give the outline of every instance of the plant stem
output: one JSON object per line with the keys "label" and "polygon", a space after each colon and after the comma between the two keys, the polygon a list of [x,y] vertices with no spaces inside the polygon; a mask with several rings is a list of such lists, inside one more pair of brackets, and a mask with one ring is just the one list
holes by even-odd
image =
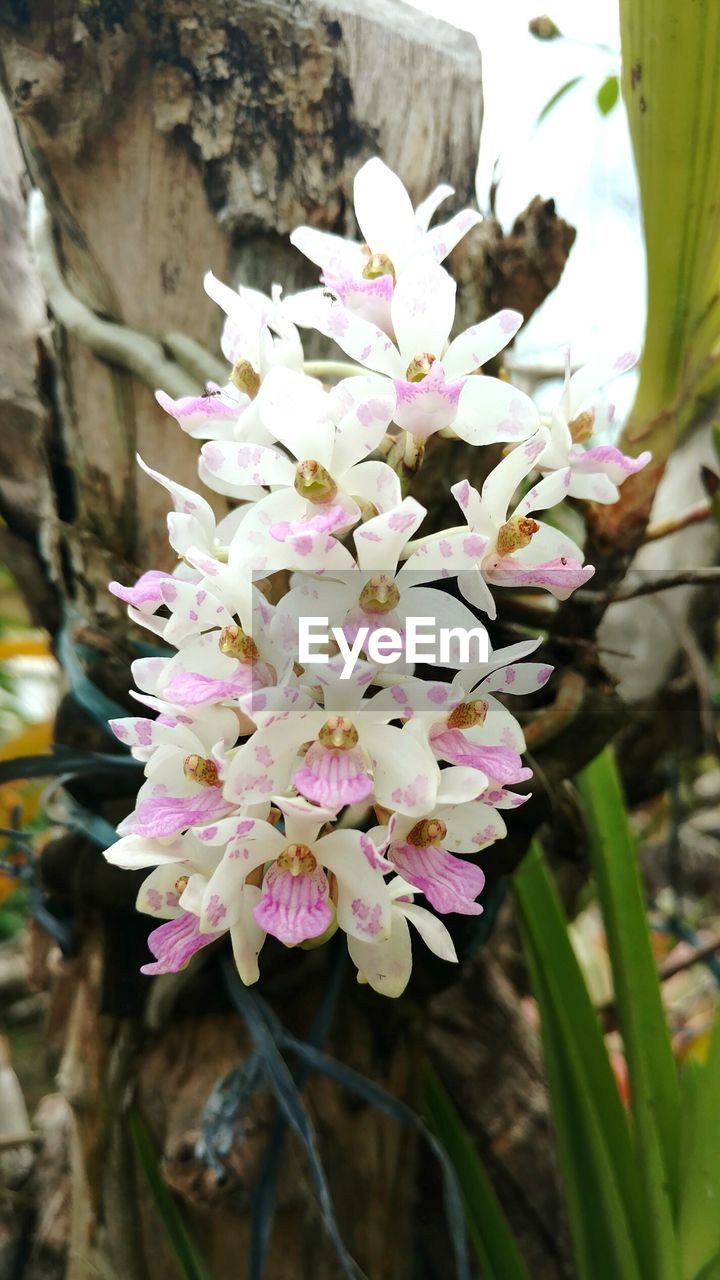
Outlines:
{"label": "plant stem", "polygon": [[313,360],[304,362],[303,371],[306,375],[323,379],[337,378],[341,379],[352,376],[364,375],[368,371],[363,367],[349,362],[326,360]]}

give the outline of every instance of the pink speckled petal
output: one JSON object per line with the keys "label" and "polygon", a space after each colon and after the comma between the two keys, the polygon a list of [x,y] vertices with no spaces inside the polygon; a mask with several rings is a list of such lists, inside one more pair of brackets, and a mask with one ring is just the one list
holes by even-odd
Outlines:
{"label": "pink speckled petal", "polygon": [[134,814],[122,824],[125,832],[156,838],[172,835],[198,823],[206,823],[216,816],[224,816],[230,806],[223,798],[221,788],[211,787],[202,789],[192,795],[181,796],[163,795],[150,796],[140,802]]}
{"label": "pink speckled petal", "polygon": [[460,438],[473,445],[485,445],[501,442],[515,442],[528,439],[539,427],[539,417],[537,409],[530,397],[510,384],[486,375],[467,377],[459,398],[457,413],[453,423],[453,429]]}
{"label": "pink speckled petal", "polygon": [[478,769],[490,778],[500,783],[505,784],[526,780],[532,773],[523,766],[521,758],[516,752],[508,748],[475,743],[469,740],[461,730],[451,730],[443,727],[431,731],[430,739],[432,747],[439,759],[446,760],[453,764],[469,766]]}
{"label": "pink speckled petal", "polygon": [[133,587],[126,587],[115,581],[109,583],[108,588],[111,593],[125,602],[144,612],[152,613],[163,603],[162,584],[167,582],[170,576],[166,573],[154,569],[142,574]]}
{"label": "pink speckled petal", "polygon": [[[443,262],[465,235],[483,220],[480,214],[469,208],[458,212],[447,222],[430,230],[425,237],[425,245],[437,262]],[[416,218],[419,212],[419,208],[416,212]]]}
{"label": "pink speckled petal", "polygon": [[289,947],[323,934],[332,922],[332,911],[328,899],[329,889],[327,879],[320,867],[311,872],[296,875],[273,864],[268,870],[263,881],[261,898],[253,910],[253,917],[259,926]]}
{"label": "pink speckled petal", "polygon": [[198,917],[189,913],[184,913],[177,918],[167,922],[151,932],[148,938],[148,947],[155,958],[155,962],[141,966],[141,973],[150,976],[160,974],[177,972],[185,968],[194,953],[214,941],[217,937],[217,933],[209,934],[200,932]]}
{"label": "pink speckled petal", "polygon": [[324,747],[321,743],[315,741],[306,754],[302,767],[295,773],[294,784],[298,791],[309,800],[336,812],[344,805],[361,802],[371,794],[373,786],[363,754],[359,749],[337,750]]}
{"label": "pink speckled petal", "polygon": [[484,887],[485,879],[483,871],[474,864],[453,856],[444,849],[436,847],[418,848],[405,842],[391,846],[389,855],[403,878],[420,890],[436,910],[443,914],[451,912],[468,915],[480,915],[483,909],[475,900]]}
{"label": "pink speckled petal", "polygon": [[483,366],[503,349],[513,338],[524,321],[519,311],[503,310],[484,321],[465,330],[452,341],[443,359],[448,377],[456,377],[469,374]]}

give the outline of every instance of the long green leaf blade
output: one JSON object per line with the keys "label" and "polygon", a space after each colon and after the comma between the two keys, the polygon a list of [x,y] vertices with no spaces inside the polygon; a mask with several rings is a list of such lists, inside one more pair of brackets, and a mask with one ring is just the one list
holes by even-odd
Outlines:
{"label": "long green leaf blade", "polygon": [[540,1013],[544,1051],[572,1230],[582,1277],[600,1277],[612,1265],[612,1275],[642,1275],[644,1262],[642,1206],[638,1196],[629,1128],[595,1012],[567,933],[567,926],[560,902],[539,845],[535,843],[512,881],[520,913],[521,933]]}
{"label": "long green leaf blade", "polygon": [[680,1127],[680,1092],[650,939],[634,844],[617,769],[611,751],[607,749],[583,771],[578,780],[590,836],[591,856],[610,952],[618,1019],[626,1052],[637,1147],[638,1173],[643,1185],[648,1224],[652,1231],[652,1250],[657,1280],[676,1280],[678,1274],[677,1240],[672,1215],[677,1204]]}
{"label": "long green leaf blade", "polygon": [[176,1260],[182,1280],[213,1280],[189,1235],[181,1214],[162,1176],[157,1156],[150,1136],[138,1110],[134,1108],[127,1117],[128,1129],[138,1162],[142,1168],[157,1215],[163,1227],[169,1245]]}
{"label": "long green leaf blade", "polygon": [[531,979],[541,1013],[543,1051],[550,1093],[553,1121],[557,1139],[579,1280],[638,1280],[641,1275],[624,1203],[610,1162],[600,1117],[585,1084],[578,1044],[574,1038],[565,1034],[558,1014],[559,1010],[546,982],[539,959],[522,922],[522,932]]}
{"label": "long green leaf blade", "polygon": [[696,1073],[688,1103],[681,1163],[681,1198],[678,1231],[680,1243],[681,1272],[684,1280],[692,1280],[700,1274],[710,1276],[714,1262],[716,1274],[720,1275],[720,1016],[716,1015],[706,1062]]}
{"label": "long green leaf blade", "polygon": [[509,1225],[486,1172],[451,1100],[432,1067],[426,1063],[422,1079],[424,1112],[430,1127],[444,1147],[454,1166],[459,1180],[465,1205],[468,1233],[480,1267],[483,1280],[530,1280]]}

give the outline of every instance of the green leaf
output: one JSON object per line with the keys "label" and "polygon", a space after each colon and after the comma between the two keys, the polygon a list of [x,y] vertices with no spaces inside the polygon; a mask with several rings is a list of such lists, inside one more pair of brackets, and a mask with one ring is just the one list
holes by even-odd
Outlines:
{"label": "green leaf", "polygon": [[212,1280],[211,1275],[197,1251],[187,1231],[182,1215],[163,1178],[156,1152],[145,1124],[137,1108],[132,1108],[127,1117],[128,1130],[139,1163],[142,1168],[155,1209],[165,1233],[167,1241],[176,1260],[182,1280]]}
{"label": "green leaf", "polygon": [[676,1280],[678,1275],[677,1240],[673,1223],[673,1209],[677,1205],[680,1126],[680,1091],[649,933],[634,844],[617,770],[611,750],[607,749],[579,775],[578,786],[583,801],[590,839],[591,857],[606,931],[613,975],[616,1007],[627,1060],[637,1152],[637,1174],[643,1186],[656,1280]]}
{"label": "green leaf", "polygon": [[445,1149],[457,1173],[464,1201],[468,1233],[479,1263],[483,1280],[530,1280],[509,1225],[486,1172],[447,1092],[431,1066],[426,1063],[422,1074],[423,1107],[428,1124]]}
{"label": "green leaf", "polygon": [[570,91],[583,80],[584,76],[578,75],[565,82],[550,98],[545,104],[539,114],[536,123],[539,125],[553,109],[566,95]]}
{"label": "green leaf", "polygon": [[596,100],[599,109],[602,115],[607,117],[617,103],[619,98],[619,78],[617,74],[609,75],[597,91]]}
{"label": "green leaf", "polygon": [[716,285],[720,276],[720,6],[716,0],[620,0],[623,95],[634,153],[643,220],[647,285],[646,330],[636,399],[618,444],[627,452],[651,449],[655,465],[665,459],[681,434],[717,396],[720,385],[720,360],[716,359],[720,334],[720,296]]}
{"label": "green leaf", "polygon": [[694,1280],[720,1280],[720,1254],[717,1254],[707,1265],[703,1270],[694,1277]]}
{"label": "green leaf", "polygon": [[628,1123],[595,1012],[568,936],[564,913],[539,845],[535,841],[512,882],[520,914],[521,934],[540,1013],[544,1052],[572,1232],[580,1276],[584,1278],[607,1276],[641,1276],[644,1257],[644,1226]]}
{"label": "green leaf", "polygon": [[704,1277],[709,1266],[715,1265],[715,1274],[720,1274],[720,1125],[720,1017],[716,1014],[706,1062],[691,1073],[692,1085],[688,1091],[684,1117],[681,1169],[681,1196],[678,1230],[680,1245],[681,1270],[684,1280],[692,1280],[700,1274]]}
{"label": "green leaf", "polygon": [[583,1080],[581,1047],[577,1039],[566,1035],[558,1015],[559,1009],[546,981],[536,952],[525,934],[526,956],[533,986],[540,1007],[543,1050],[568,1209],[568,1217],[574,1245],[578,1280],[638,1280],[641,1274],[624,1202],[609,1157],[601,1116]]}

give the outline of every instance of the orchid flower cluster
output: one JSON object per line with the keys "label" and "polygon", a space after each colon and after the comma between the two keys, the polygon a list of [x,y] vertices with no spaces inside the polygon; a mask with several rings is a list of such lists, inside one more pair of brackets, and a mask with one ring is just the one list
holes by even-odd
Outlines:
{"label": "orchid flower cluster", "polygon": [[[228,933],[241,980],[254,983],[267,934],[289,947],[320,945],[340,928],[360,979],[387,996],[398,996],[410,980],[412,927],[432,952],[450,962],[458,959],[443,916],[480,914],[484,874],[473,858],[507,833],[503,814],[528,798],[513,788],[532,776],[522,759],[524,735],[504,696],[529,694],[548,681],[552,668],[529,660],[541,640],[531,639],[491,653],[481,663],[458,651],[440,671],[402,661],[391,667],[371,641],[392,623],[401,634],[411,618],[441,618],[454,627],[477,628],[479,615],[495,619],[497,588],[543,588],[562,601],[593,574],[579,545],[536,515],[571,497],[612,503],[624,478],[649,458],[629,459],[608,443],[590,444],[593,428],[608,427],[613,413],[601,388],[633,362],[631,356],[569,375],[553,417],[543,421],[530,397],[483,370],[516,334],[522,316],[506,309],[452,338],[456,284],[441,263],[480,217],[468,209],[432,229],[429,224],[451,189],[442,185],[415,210],[400,180],[376,157],[357,172],[354,195],[362,245],[303,226],[290,239],[321,271],[321,286],[289,298],[227,287],[209,273],[205,289],[226,315],[221,342],[230,376],[194,398],[156,397],[184,431],[200,441],[199,478],[233,507],[219,522],[205,498],[144,467],[170,494],[169,542],[179,561],[173,572],[149,570],[132,587],[111,583],[133,620],[159,637],[168,655],[139,658],[133,665],[134,696],[148,713],[112,721],[113,732],[145,766],[145,781],[106,858],[116,866],[147,870],[137,907],[162,922],[150,935],[148,975],[177,971],[199,950]],[[436,433],[482,448],[497,446],[498,461],[478,491],[465,479],[452,487],[460,522],[453,529],[418,537],[427,510],[402,488]],[[298,660],[298,623],[304,615],[330,620],[355,647],[357,660],[348,679],[336,643],[303,665]],[[298,325],[332,338],[354,365],[305,363]]]}

